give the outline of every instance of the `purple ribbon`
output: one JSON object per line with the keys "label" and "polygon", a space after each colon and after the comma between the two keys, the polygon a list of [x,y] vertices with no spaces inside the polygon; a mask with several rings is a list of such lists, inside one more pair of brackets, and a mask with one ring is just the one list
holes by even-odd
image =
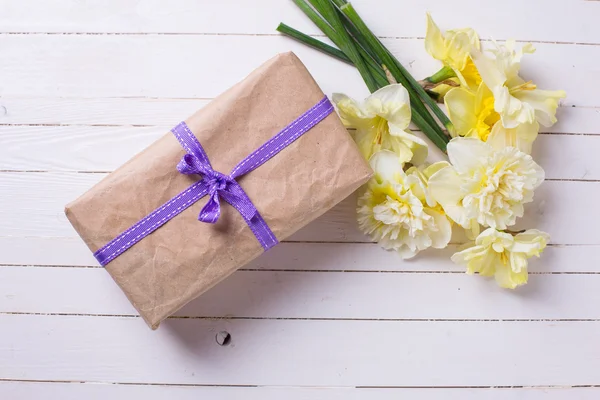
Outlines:
{"label": "purple ribbon", "polygon": [[155,210],[94,253],[95,257],[103,267],[134,245],[205,196],[209,195],[209,200],[199,214],[198,221],[214,224],[219,219],[221,212],[220,199],[224,200],[236,209],[244,219],[265,251],[277,244],[278,240],[236,179],[262,165],[320,122],[335,109],[325,96],[323,99],[243,160],[227,175],[214,170],[204,149],[186,124],[182,122],[171,131],[187,153],[183,157],[177,166],[179,172],[186,175],[200,175],[201,179],[179,194]]}

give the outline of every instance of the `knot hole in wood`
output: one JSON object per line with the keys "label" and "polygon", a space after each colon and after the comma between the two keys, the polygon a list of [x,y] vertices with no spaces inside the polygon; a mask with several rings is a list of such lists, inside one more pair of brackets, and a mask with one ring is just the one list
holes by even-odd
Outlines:
{"label": "knot hole in wood", "polygon": [[221,331],[216,334],[216,342],[221,346],[226,346],[230,344],[231,342],[231,335],[226,331]]}

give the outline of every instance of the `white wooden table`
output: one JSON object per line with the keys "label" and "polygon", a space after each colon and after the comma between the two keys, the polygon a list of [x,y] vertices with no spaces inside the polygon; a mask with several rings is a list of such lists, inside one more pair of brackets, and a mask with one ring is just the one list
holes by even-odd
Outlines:
{"label": "white wooden table", "polygon": [[[473,26],[483,38],[531,40],[539,51],[524,61],[523,73],[544,88],[567,90],[568,98],[559,110],[559,123],[539,136],[534,155],[548,175],[520,226],[548,230],[553,240],[541,261],[532,263],[530,285],[514,292],[498,289],[493,281],[465,275],[447,259],[456,246],[406,262],[368,242],[355,228],[354,198],[339,206],[169,319],[157,332],[150,331],[105,271],[97,265],[62,213],[64,205],[272,55],[292,49],[304,61],[327,94],[340,90],[361,99],[367,91],[355,70],[274,33],[280,20],[314,35],[318,30],[287,0],[0,0],[0,399],[246,399],[250,400],[349,399],[600,399],[600,167],[600,2],[576,0],[355,0],[355,5],[400,59],[421,79],[439,66],[424,52],[425,11],[429,9],[442,28]],[[232,335],[229,345],[220,347],[215,338],[222,331]]]}

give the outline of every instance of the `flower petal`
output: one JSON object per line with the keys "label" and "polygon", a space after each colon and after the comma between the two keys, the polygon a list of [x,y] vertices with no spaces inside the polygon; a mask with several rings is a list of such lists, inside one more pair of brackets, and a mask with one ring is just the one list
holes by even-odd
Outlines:
{"label": "flower petal", "polygon": [[471,224],[470,219],[467,217],[465,209],[460,204],[463,198],[460,188],[462,184],[462,181],[456,172],[453,167],[446,167],[441,169],[430,177],[428,184],[431,195],[442,207],[447,215],[455,222],[465,228],[470,228]]}
{"label": "flower petal", "polygon": [[441,61],[445,60],[446,54],[444,40],[444,38],[439,28],[432,18],[428,12],[427,14],[427,24],[425,40],[425,48],[428,53],[434,58]]}
{"label": "flower petal", "polygon": [[[518,286],[526,284],[528,280],[528,275],[526,266],[528,261],[522,256],[511,254],[511,265],[499,264],[495,270],[494,278],[500,287],[510,289],[514,289]],[[520,271],[518,272],[514,272],[512,265],[517,263],[519,267],[514,267]]]}
{"label": "flower petal", "polygon": [[369,161],[371,167],[378,177],[385,181],[392,182],[403,182],[405,175],[402,164],[399,160],[397,154],[388,150],[381,150],[372,155]]}
{"label": "flower petal", "polygon": [[495,111],[500,114],[503,126],[507,128],[514,128],[523,123],[531,123],[535,122],[535,110],[527,103],[521,101],[510,93],[509,88],[505,86],[496,88],[494,91],[495,105]]}
{"label": "flower petal", "polygon": [[446,215],[440,212],[430,208],[424,210],[427,214],[433,217],[438,230],[430,232],[429,235],[432,241],[431,247],[439,249],[445,248],[451,240],[452,232],[452,226]]}
{"label": "flower petal", "polygon": [[514,237],[515,242],[512,249],[513,252],[525,253],[527,257],[539,256],[546,246],[550,239],[550,236],[546,233],[535,229],[531,229],[519,234]]}
{"label": "flower petal", "polygon": [[497,87],[503,86],[507,79],[505,72],[498,67],[496,61],[477,49],[473,49],[471,52],[471,58],[476,66],[479,73],[484,83],[492,90]]}
{"label": "flower petal", "polygon": [[472,129],[477,125],[477,119],[475,113],[475,102],[476,98],[475,94],[468,90],[463,88],[454,88],[447,93],[444,97],[444,102],[448,111],[451,121],[456,131],[459,136],[468,136]]}
{"label": "flower petal", "polygon": [[521,151],[528,154],[531,154],[532,145],[538,134],[539,129],[539,125],[537,122],[520,124],[515,128],[504,128],[501,122],[497,122],[493,127],[488,138],[487,143],[491,145],[495,150],[500,150],[506,147],[516,147]]}
{"label": "flower petal", "polygon": [[557,120],[555,115],[559,104],[559,99],[566,97],[566,92],[561,90],[553,91],[535,89],[533,90],[525,90],[517,92],[514,96],[521,101],[531,105],[535,113],[535,117],[539,123],[547,127],[552,126]]}
{"label": "flower petal", "polygon": [[368,115],[355,100],[343,94],[338,93],[334,93],[332,97],[333,102],[336,104],[340,117],[345,126],[348,127],[360,129],[367,129],[373,126],[372,120],[375,115]]}
{"label": "flower petal", "polygon": [[392,84],[384,87],[376,91],[365,100],[364,108],[367,115],[376,115],[388,121],[389,124],[397,127],[403,130],[407,129],[410,124],[411,118],[410,98],[406,89],[401,84]]}
{"label": "flower petal", "polygon": [[428,155],[428,144],[422,139],[413,134],[400,129],[394,125],[390,125],[390,138],[393,144],[392,150],[393,150],[400,154],[402,147],[406,148],[410,150],[410,158],[404,160],[402,156],[401,159],[405,162],[410,162],[414,165],[419,165],[425,162]]}
{"label": "flower petal", "polygon": [[433,174],[444,168],[451,166],[448,162],[444,161],[440,161],[426,167],[423,171],[423,173],[428,180]]}
{"label": "flower petal", "polygon": [[450,141],[447,147],[447,152],[451,163],[459,174],[466,174],[479,167],[493,153],[493,149],[487,144],[478,139],[472,138],[465,138],[457,137]]}
{"label": "flower petal", "polygon": [[376,133],[374,129],[368,128],[370,129],[358,129],[351,133],[361,153],[366,160],[369,160],[373,153],[379,150],[379,146],[375,144]]}

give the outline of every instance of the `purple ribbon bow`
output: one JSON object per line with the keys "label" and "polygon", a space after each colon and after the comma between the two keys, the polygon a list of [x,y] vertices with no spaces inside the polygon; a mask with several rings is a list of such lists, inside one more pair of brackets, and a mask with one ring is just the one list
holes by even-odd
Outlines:
{"label": "purple ribbon bow", "polygon": [[207,158],[203,160],[192,154],[185,154],[177,166],[179,172],[186,175],[202,175],[205,183],[208,187],[208,194],[210,198],[208,202],[203,208],[198,217],[199,221],[215,224],[220,216],[220,195],[226,201],[238,210],[245,220],[251,220],[258,212],[243,190],[235,180],[236,176],[228,176],[213,170]]}
{"label": "purple ribbon bow", "polygon": [[219,219],[221,212],[220,200],[223,199],[239,212],[263,247],[265,251],[277,244],[278,240],[236,179],[262,165],[320,122],[333,111],[333,106],[325,96],[322,100],[243,160],[227,175],[214,170],[204,149],[186,124],[182,122],[171,131],[187,153],[183,157],[177,166],[179,172],[186,175],[200,175],[201,179],[132,226],[94,253],[94,255],[101,265],[105,266],[117,257],[180,213],[202,198],[208,195],[209,199],[199,214],[199,221],[214,224]]}

